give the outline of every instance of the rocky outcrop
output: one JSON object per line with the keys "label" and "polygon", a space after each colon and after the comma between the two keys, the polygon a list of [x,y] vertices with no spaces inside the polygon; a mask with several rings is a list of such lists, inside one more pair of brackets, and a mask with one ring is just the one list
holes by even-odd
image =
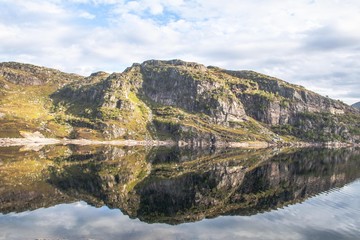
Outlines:
{"label": "rocky outcrop", "polygon": [[53,106],[49,107],[49,112],[57,116],[60,123],[64,122],[72,127],[70,137],[85,137],[113,139],[132,139],[141,140],[154,139],[184,141],[196,146],[211,145],[222,142],[258,141],[273,143],[289,141],[287,135],[306,141],[337,141],[355,143],[360,141],[360,112],[342,102],[321,96],[302,87],[268,76],[251,71],[231,71],[196,63],[177,60],[166,61],[150,60],[139,64],[134,64],[121,73],[96,72],[85,78],[77,75],[63,73],[59,71],[26,64],[12,63],[0,63],[0,84],[10,82],[24,86],[37,85],[57,84],[57,88],[50,96]]}
{"label": "rocky outcrop", "polygon": [[86,77],[85,78],[86,81],[81,83],[82,85],[87,84],[92,84],[102,81],[108,77],[109,77],[110,74],[103,71],[99,71],[99,72],[92,73],[90,76]]}
{"label": "rocky outcrop", "polygon": [[53,96],[58,99],[63,99],[78,102],[94,102],[95,106],[113,109],[129,110],[133,110],[133,106],[128,96],[130,91],[136,92],[135,93],[152,101],[153,103],[180,108],[191,113],[203,113],[209,115],[214,122],[219,124],[231,121],[241,121],[245,116],[245,112],[242,104],[223,83],[212,81],[207,81],[201,78],[202,74],[209,74],[207,68],[201,64],[183,62],[179,60],[165,61],[150,60],[140,64],[135,64],[131,67],[127,69],[121,74],[113,73],[101,82],[91,86],[84,86],[78,83],[67,86]]}
{"label": "rocky outcrop", "polygon": [[83,79],[83,77],[79,75],[73,74],[64,73],[58,70],[42,67],[37,66],[29,64],[25,64],[13,62],[4,62],[0,64],[0,75],[6,80],[10,82],[15,84],[28,86],[29,85],[61,84]]}
{"label": "rocky outcrop", "polygon": [[199,113],[203,113],[209,115],[215,123],[225,123],[229,121],[240,121],[246,115],[242,104],[226,86],[226,82],[216,81],[207,78],[210,74],[207,68],[200,64],[184,62],[180,60],[166,61],[160,61],[153,60],[147,61],[140,65],[143,78],[142,92],[153,101],[159,104],[178,107],[190,112]]}
{"label": "rocky outcrop", "polygon": [[342,114],[350,112],[355,112],[349,106],[339,101],[333,100],[327,97],[323,97],[317,94],[307,90],[300,86],[290,84],[281,80],[251,71],[225,71],[223,71],[241,80],[239,84],[231,84],[232,90],[237,93],[237,96],[244,104],[247,114],[253,117],[257,120],[272,125],[287,124],[296,121],[298,113],[320,113],[324,112],[334,114]]}

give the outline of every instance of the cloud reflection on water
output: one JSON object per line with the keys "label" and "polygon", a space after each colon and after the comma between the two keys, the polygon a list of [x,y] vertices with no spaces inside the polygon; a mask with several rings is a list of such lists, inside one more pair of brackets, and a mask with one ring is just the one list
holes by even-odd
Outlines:
{"label": "cloud reflection on water", "polygon": [[0,215],[0,239],[107,239],[241,239],[353,239],[360,235],[360,181],[356,181],[339,189],[324,193],[309,199],[302,203],[289,206],[276,210],[251,216],[225,216],[212,219],[205,219],[199,222],[182,224],[173,226],[165,224],[148,224],[135,219],[131,219],[119,210],[106,207],[96,208],[81,201],[69,204],[61,204],[53,207],[20,213],[12,213],[5,215]]}

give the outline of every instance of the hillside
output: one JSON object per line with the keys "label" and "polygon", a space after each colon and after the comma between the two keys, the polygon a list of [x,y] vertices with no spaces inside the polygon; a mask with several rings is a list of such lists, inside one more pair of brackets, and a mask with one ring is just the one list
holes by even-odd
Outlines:
{"label": "hillside", "polygon": [[358,109],[360,109],[360,102],[358,102],[354,104],[351,106]]}
{"label": "hillside", "polygon": [[62,138],[113,139],[125,139],[148,140],[153,139],[183,141],[196,145],[214,144],[226,142],[265,141],[270,143],[296,141],[323,141],[360,142],[360,115],[358,111],[342,102],[323,97],[302,87],[275,78],[251,71],[234,71],[178,60],[164,61],[150,60],[140,64],[134,64],[121,73],[113,73],[97,72],[88,77],[63,73],[57,70],[17,63],[0,63],[0,137],[20,137],[20,131],[39,131],[47,136]]}

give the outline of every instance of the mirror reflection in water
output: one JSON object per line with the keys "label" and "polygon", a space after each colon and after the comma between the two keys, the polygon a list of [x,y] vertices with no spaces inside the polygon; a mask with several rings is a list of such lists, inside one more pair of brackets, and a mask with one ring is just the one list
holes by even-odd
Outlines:
{"label": "mirror reflection in water", "polygon": [[[294,149],[205,149],[128,147],[92,146],[47,146],[40,149],[29,149],[16,147],[0,148],[0,239],[20,239],[25,236],[31,239],[48,237],[97,239],[141,238],[158,239],[167,236],[171,238],[207,238],[224,237],[237,238],[246,236],[250,238],[307,239],[312,236],[322,236],[332,239],[344,238],[351,239],[355,236],[360,236],[360,204],[358,200],[360,196],[360,185],[358,180],[360,176],[360,149],[320,149],[316,148]],[[109,229],[102,233],[98,228]],[[290,232],[297,233],[291,236],[285,234]]]}

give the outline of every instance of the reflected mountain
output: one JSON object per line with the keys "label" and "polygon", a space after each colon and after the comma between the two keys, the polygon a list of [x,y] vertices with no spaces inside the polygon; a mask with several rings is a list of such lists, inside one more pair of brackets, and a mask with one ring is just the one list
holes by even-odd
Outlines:
{"label": "reflected mountain", "polygon": [[53,186],[47,183],[47,179],[49,179],[49,167],[54,164],[55,159],[59,156],[66,156],[71,155],[72,152],[66,147],[62,146],[45,147],[38,151],[29,151],[21,147],[1,147],[0,152],[0,213],[19,212],[34,210],[40,208],[52,206],[62,203],[69,203],[77,200],[68,195],[63,193]]}
{"label": "reflected mountain", "polygon": [[150,175],[135,187],[134,193],[140,200],[136,210],[127,211],[130,216],[135,217],[147,222],[163,222],[173,224],[215,217],[222,215],[251,215],[303,201],[312,196],[331,189],[342,186],[360,177],[360,167],[358,163],[360,155],[359,150],[339,149],[335,150],[325,149],[307,149],[278,152],[267,148],[267,150],[246,151],[226,154],[221,154],[196,160],[182,164],[155,165]]}
{"label": "reflected mountain", "polygon": [[104,146],[98,147],[50,146],[37,152],[29,151],[20,151],[16,148],[0,149],[0,179],[3,184],[0,188],[0,209],[1,213],[18,212],[82,200],[97,207],[105,205],[111,208],[118,208],[132,218],[151,223],[160,222],[170,224],[177,224],[225,215],[251,215],[283,207],[290,204],[301,202],[314,195],[340,187],[355,180],[360,177],[360,149],[352,149],[206,149],[127,147],[123,148]]}

